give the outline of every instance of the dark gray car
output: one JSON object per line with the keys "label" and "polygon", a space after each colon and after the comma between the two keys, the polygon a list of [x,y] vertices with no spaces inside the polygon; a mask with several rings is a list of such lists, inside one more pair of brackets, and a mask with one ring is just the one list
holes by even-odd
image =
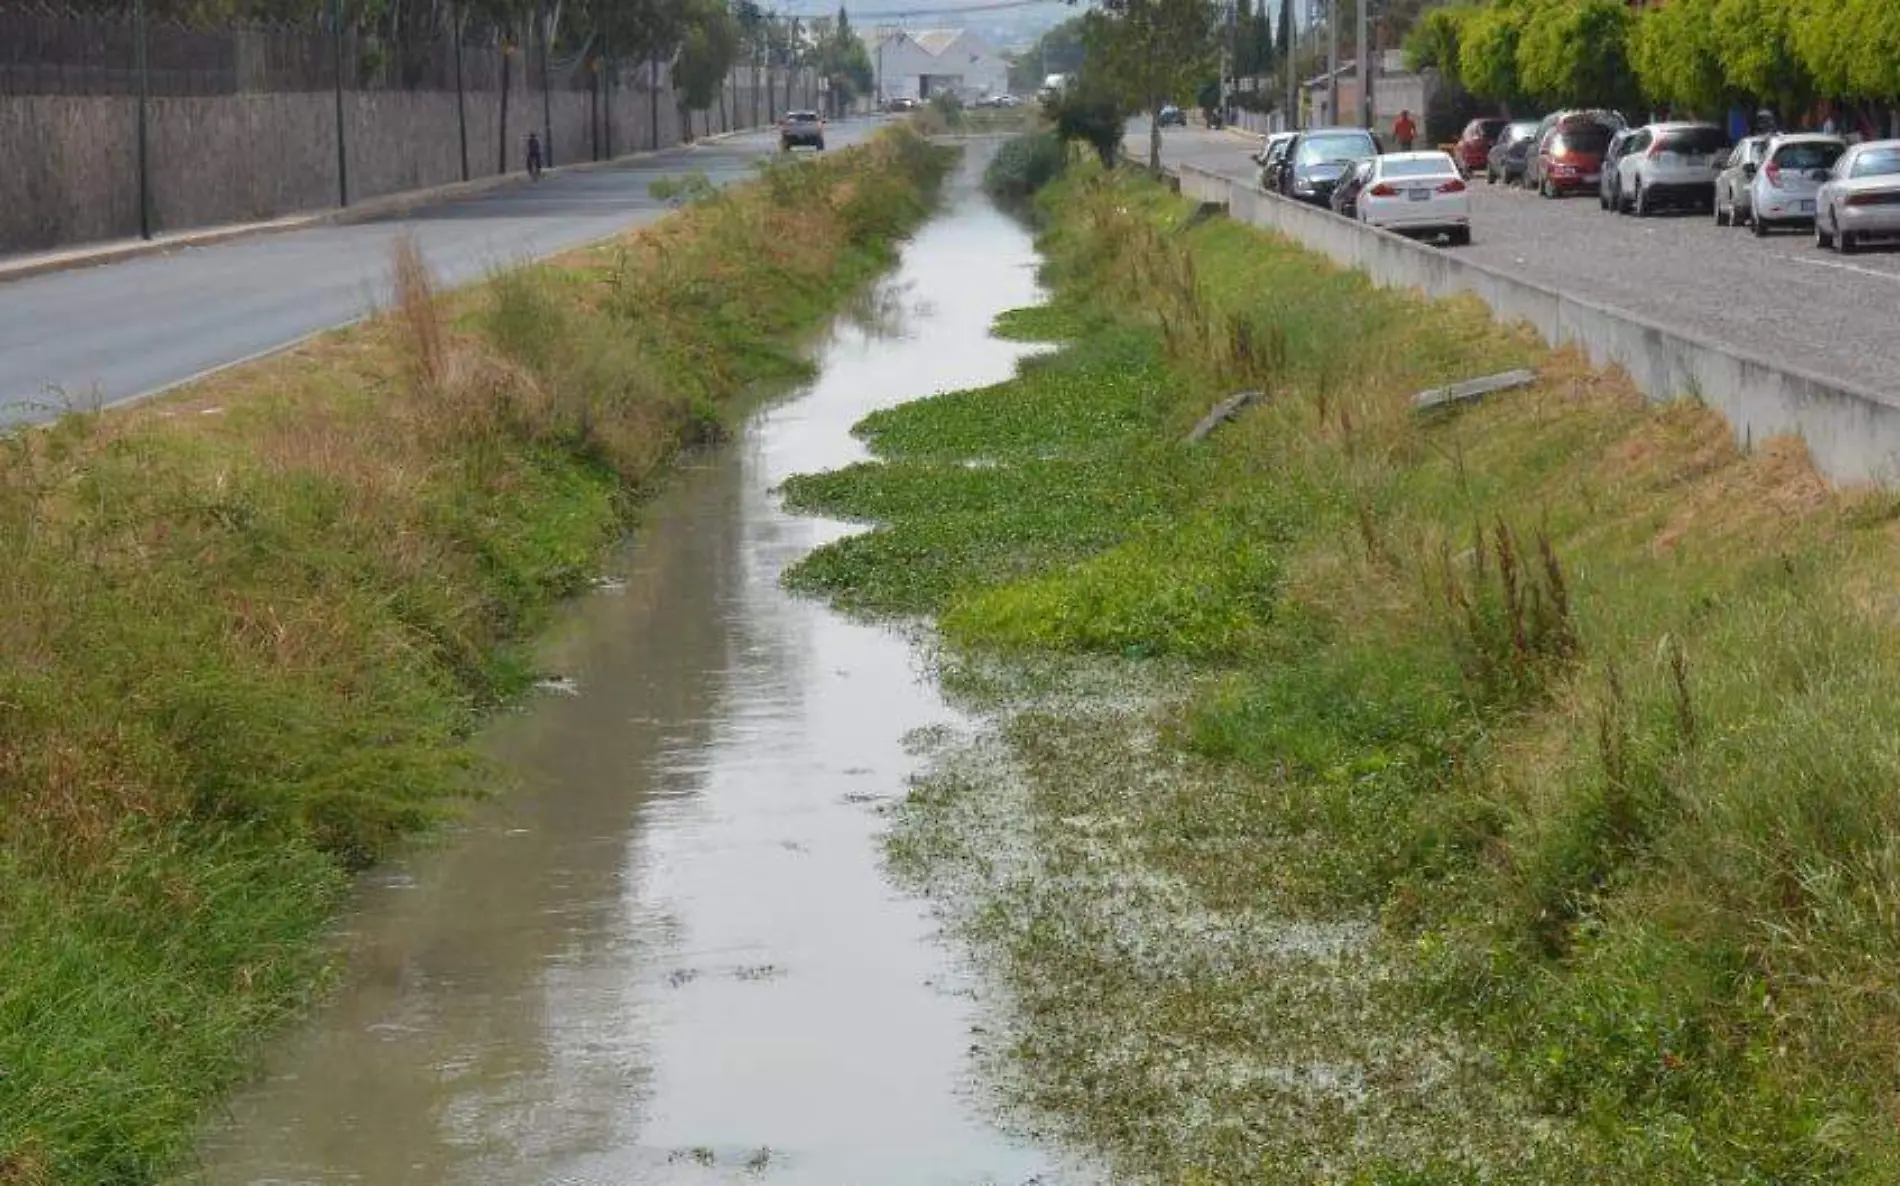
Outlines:
{"label": "dark gray car", "polygon": [[1535,140],[1539,125],[1537,121],[1518,121],[1510,124],[1498,135],[1487,157],[1486,178],[1488,184],[1509,184],[1523,179],[1528,153]]}

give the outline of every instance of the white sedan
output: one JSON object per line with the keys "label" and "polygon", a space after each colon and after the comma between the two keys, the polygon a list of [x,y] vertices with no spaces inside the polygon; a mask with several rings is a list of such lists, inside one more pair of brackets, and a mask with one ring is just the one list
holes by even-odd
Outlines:
{"label": "white sedan", "polygon": [[1450,156],[1442,151],[1385,154],[1377,157],[1357,201],[1357,216],[1362,223],[1405,233],[1445,233],[1454,245],[1467,245],[1471,242],[1469,193],[1464,178]]}
{"label": "white sedan", "polygon": [[1864,142],[1849,149],[1836,160],[1827,180],[1817,194],[1815,235],[1818,247],[1836,247],[1841,253],[1855,252],[1866,238],[1900,238],[1900,140]]}

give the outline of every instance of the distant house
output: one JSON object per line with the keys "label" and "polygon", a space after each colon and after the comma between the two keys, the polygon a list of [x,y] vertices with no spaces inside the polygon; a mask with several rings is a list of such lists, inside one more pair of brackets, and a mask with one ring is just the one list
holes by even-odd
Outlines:
{"label": "distant house", "polygon": [[882,102],[898,98],[925,100],[949,92],[967,100],[1008,91],[1008,64],[1000,53],[967,30],[928,30],[924,31],[886,31],[865,36],[876,82],[875,91]]}

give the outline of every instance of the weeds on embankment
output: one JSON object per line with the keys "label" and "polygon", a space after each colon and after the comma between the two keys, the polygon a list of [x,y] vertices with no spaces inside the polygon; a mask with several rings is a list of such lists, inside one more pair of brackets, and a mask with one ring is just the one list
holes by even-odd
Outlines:
{"label": "weeds on embankment", "polygon": [[634,235],[444,297],[411,247],[396,255],[393,313],[129,411],[71,418],[0,442],[0,580],[8,601],[0,649],[0,1184],[152,1182],[188,1150],[200,1108],[244,1069],[256,1037],[320,990],[321,930],[347,877],[475,788],[463,740],[482,709],[524,689],[528,676],[517,648],[554,600],[583,582],[675,453],[721,433],[722,403],[750,384],[800,375],[799,341],[891,258],[896,239],[923,220],[944,153],[901,131],[817,163],[786,164]]}
{"label": "weeds on embankment", "polygon": [[[904,808],[892,846],[901,867],[971,894],[964,932],[995,953],[1017,1013],[1018,1091],[1133,1167],[1183,1181],[1886,1182],[1900,1174],[1892,1047],[1900,1025],[1900,614],[1890,593],[1900,556],[1890,495],[1830,491],[1786,440],[1741,454],[1718,416],[1692,403],[1648,406],[1626,384],[1489,321],[1480,307],[1383,293],[1278,239],[1191,210],[1149,183],[1080,172],[1044,197],[1046,267],[1057,305],[1008,319],[1010,332],[1065,342],[1008,384],[883,411],[861,427],[882,461],[789,484],[794,503],[880,524],[815,554],[790,579],[870,610],[938,613],[960,684],[983,689],[1005,722],[976,762],[950,753]],[[1518,364],[1540,371],[1534,388],[1427,418],[1410,410],[1412,392]],[[1267,395],[1198,448],[1179,441],[1209,405],[1241,388]]]}

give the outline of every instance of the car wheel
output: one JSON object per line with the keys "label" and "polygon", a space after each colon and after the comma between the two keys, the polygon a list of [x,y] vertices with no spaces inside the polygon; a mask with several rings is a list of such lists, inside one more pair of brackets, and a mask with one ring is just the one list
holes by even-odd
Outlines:
{"label": "car wheel", "polygon": [[1753,235],[1758,238],[1767,237],[1772,228],[1765,220],[1758,218],[1750,219],[1750,228]]}
{"label": "car wheel", "polygon": [[1462,226],[1453,229],[1450,234],[1450,241],[1453,246],[1465,247],[1470,245],[1472,241],[1471,230],[1469,226]]}
{"label": "car wheel", "polygon": [[1855,233],[1842,231],[1838,236],[1838,251],[1844,255],[1857,253],[1859,249],[1859,239]]}
{"label": "car wheel", "polygon": [[[1821,215],[1817,214],[1814,225],[1816,246],[1820,249],[1828,249],[1833,246],[1834,238],[1824,227]],[[1755,222],[1760,223],[1759,218]]]}
{"label": "car wheel", "polygon": [[1648,191],[1638,182],[1633,197],[1633,212],[1637,218],[1648,218],[1653,212]]}
{"label": "car wheel", "polygon": [[1555,199],[1557,195],[1555,188],[1548,176],[1545,176],[1540,183],[1539,191],[1541,196],[1547,200]]}
{"label": "car wheel", "polygon": [[1713,218],[1715,225],[1719,228],[1724,228],[1730,226],[1732,221],[1732,213],[1724,208],[1719,196],[1713,201]]}
{"label": "car wheel", "polygon": [[825,151],[825,142],[821,139],[816,142],[815,149],[820,152]]}

